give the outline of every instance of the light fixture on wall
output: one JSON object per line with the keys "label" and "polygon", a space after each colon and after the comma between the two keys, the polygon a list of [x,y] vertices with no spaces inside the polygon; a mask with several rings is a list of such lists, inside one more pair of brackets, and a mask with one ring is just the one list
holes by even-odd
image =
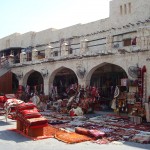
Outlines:
{"label": "light fixture on wall", "polygon": [[43,77],[47,77],[48,75],[48,70],[44,68],[42,70],[41,68],[41,73]]}
{"label": "light fixture on wall", "polygon": [[77,66],[77,74],[79,78],[83,79],[86,73],[86,70],[84,66],[80,64]]}
{"label": "light fixture on wall", "polygon": [[16,74],[18,79],[24,78],[23,77],[23,72],[19,73]]}

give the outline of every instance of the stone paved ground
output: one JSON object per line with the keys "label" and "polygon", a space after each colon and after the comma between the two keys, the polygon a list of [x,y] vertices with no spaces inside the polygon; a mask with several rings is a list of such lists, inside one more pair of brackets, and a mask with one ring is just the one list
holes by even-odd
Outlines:
{"label": "stone paved ground", "polygon": [[63,142],[57,140],[53,138],[45,139],[43,140],[33,141],[21,135],[14,132],[8,130],[8,129],[15,128],[16,124],[16,121],[10,120],[6,123],[4,117],[2,116],[0,116],[0,150],[93,150],[100,150],[98,149],[105,150],[142,150],[142,149],[146,150],[150,150],[150,144],[142,144],[130,142],[124,142],[123,144],[117,145],[110,143],[112,144],[105,145],[101,145],[90,142],[85,142],[74,144],[67,144]]}

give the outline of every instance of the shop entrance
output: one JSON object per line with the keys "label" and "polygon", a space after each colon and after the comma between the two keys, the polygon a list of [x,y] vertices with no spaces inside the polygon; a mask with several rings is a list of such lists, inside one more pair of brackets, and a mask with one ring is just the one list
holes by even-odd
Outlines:
{"label": "shop entrance", "polygon": [[35,71],[31,73],[28,78],[27,82],[28,88],[29,86],[29,91],[30,93],[34,93],[37,92],[39,94],[43,92],[44,91],[43,88],[44,87],[43,84],[44,83],[42,75],[38,72],[36,71]]}
{"label": "shop entrance", "polygon": [[120,67],[116,65],[110,64],[106,64],[102,66],[95,70],[91,77],[90,86],[95,87],[97,88],[100,94],[99,100],[101,104],[102,109],[105,110],[111,110],[111,101],[113,100],[114,96],[115,86],[119,87],[120,91],[124,91],[127,90],[125,86],[121,86],[121,79],[126,78],[127,78],[127,75],[125,71]]}
{"label": "shop entrance", "polygon": [[17,78],[16,74],[12,73],[12,93],[16,93],[18,89],[19,85],[19,82]]}
{"label": "shop entrance", "polygon": [[54,92],[56,92],[58,97],[62,99],[65,98],[67,98],[71,93],[71,89],[74,85],[78,83],[78,81],[75,73],[71,70],[67,68],[64,68],[62,69],[58,72],[57,73],[55,76],[53,83],[53,87],[54,87],[56,91]]}

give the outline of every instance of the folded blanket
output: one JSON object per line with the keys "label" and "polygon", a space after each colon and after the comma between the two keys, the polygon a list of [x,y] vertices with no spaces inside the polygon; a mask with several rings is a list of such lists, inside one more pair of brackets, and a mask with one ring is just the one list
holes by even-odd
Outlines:
{"label": "folded blanket", "polygon": [[17,113],[17,116],[23,118],[23,119],[36,118],[41,117],[41,115],[35,107],[34,109],[24,110],[21,111]]}
{"label": "folded blanket", "polygon": [[16,111],[19,112],[23,110],[32,109],[37,107],[32,103],[30,102],[26,103],[23,103],[19,105],[16,107]]}
{"label": "folded blanket", "polygon": [[48,120],[47,119],[43,117],[38,117],[40,118],[33,118],[27,119],[25,120],[25,124],[29,126],[36,126],[46,124],[48,123]]}

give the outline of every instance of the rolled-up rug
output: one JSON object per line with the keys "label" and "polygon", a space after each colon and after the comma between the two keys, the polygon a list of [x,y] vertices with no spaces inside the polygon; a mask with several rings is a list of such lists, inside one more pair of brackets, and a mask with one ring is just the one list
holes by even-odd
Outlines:
{"label": "rolled-up rug", "polygon": [[75,130],[76,133],[88,136],[90,136],[89,131],[88,129],[80,127],[76,127]]}

